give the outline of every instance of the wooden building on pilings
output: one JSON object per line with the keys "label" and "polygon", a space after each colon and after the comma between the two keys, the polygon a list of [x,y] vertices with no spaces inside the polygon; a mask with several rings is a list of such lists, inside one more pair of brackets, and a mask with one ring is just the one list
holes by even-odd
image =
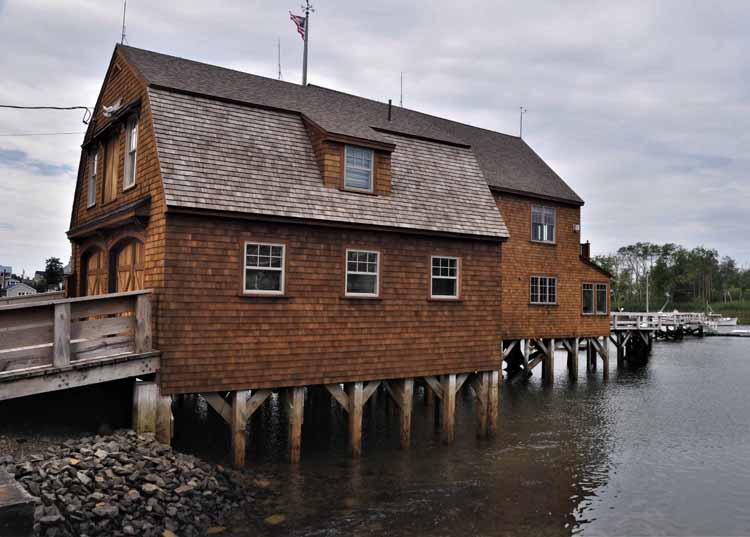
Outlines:
{"label": "wooden building on pilings", "polygon": [[452,440],[456,392],[471,388],[476,394],[479,434],[491,434],[497,424],[499,374],[505,357],[511,373],[532,371],[541,362],[547,381],[552,379],[554,348],[569,348],[571,368],[576,370],[579,342],[607,357],[600,340],[608,335],[608,275],[592,264],[580,249],[580,199],[521,139],[312,85],[305,87],[125,46],[116,46],[83,146],[69,235],[73,245],[73,272],[68,283],[71,296],[153,289],[153,344],[161,353],[158,387],[162,396],[200,393],[231,427],[235,463],[243,462],[246,421],[275,390],[284,392],[289,412],[290,459],[299,460],[305,389],[319,385],[348,413],[352,453],[360,454],[362,407],[380,388],[400,407],[402,446],[410,443],[411,403],[416,385],[439,399],[443,438]]}

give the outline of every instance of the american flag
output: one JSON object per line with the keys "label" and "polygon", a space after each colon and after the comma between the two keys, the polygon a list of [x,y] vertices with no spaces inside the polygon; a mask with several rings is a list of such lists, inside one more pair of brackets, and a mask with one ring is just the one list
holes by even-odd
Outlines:
{"label": "american flag", "polygon": [[305,25],[306,21],[305,17],[294,15],[290,10],[289,14],[291,20],[295,23],[298,32],[304,41],[305,35]]}

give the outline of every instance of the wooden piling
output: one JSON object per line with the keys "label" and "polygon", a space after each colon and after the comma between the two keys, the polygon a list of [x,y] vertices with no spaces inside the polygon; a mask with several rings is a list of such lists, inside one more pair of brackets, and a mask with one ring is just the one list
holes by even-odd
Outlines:
{"label": "wooden piling", "polygon": [[452,443],[455,436],[455,406],[456,384],[456,374],[448,374],[442,376],[441,381],[442,387],[441,410],[442,438],[444,443]]}
{"label": "wooden piling", "polygon": [[361,456],[362,411],[363,403],[363,382],[354,382],[346,385],[349,407],[348,411],[349,431],[349,440],[351,453],[352,457],[357,458]]}
{"label": "wooden piling", "polygon": [[624,334],[619,331],[615,333],[615,338],[617,365],[618,370],[624,366],[625,353],[624,352]]}
{"label": "wooden piling", "polygon": [[230,413],[231,445],[232,464],[236,468],[241,468],[245,465],[246,443],[246,428],[247,416],[246,409],[249,392],[245,390],[240,390],[230,393],[230,402],[231,406]]}
{"label": "wooden piling", "polygon": [[477,425],[477,437],[484,438],[488,435],[489,405],[490,377],[490,372],[481,372],[477,374],[477,378],[473,385],[476,393]]}
{"label": "wooden piling", "polygon": [[413,396],[414,379],[404,379],[401,383],[399,392],[400,396],[400,445],[402,449],[408,449],[411,445],[411,428],[412,418]]}
{"label": "wooden piling", "polygon": [[571,380],[576,381],[578,377],[578,365],[579,345],[580,341],[579,338],[573,338],[568,340],[567,351],[567,360],[569,376]]}
{"label": "wooden piling", "polygon": [[287,399],[288,405],[288,429],[289,459],[290,463],[297,464],[300,460],[302,432],[302,427],[304,416],[305,387],[294,387],[288,389],[288,395]]}
{"label": "wooden piling", "polygon": [[159,391],[157,383],[153,381],[134,381],[133,394],[132,427],[135,432],[140,434],[147,433],[155,433],[157,426],[157,411]]}
{"label": "wooden piling", "polygon": [[542,379],[544,384],[552,384],[554,380],[554,369],[555,339],[547,339],[543,340],[543,344],[547,349],[543,349],[544,355],[542,362]]}
{"label": "wooden piling", "polygon": [[165,444],[170,444],[173,436],[172,396],[163,396],[157,392],[156,413],[155,436],[158,441]]}
{"label": "wooden piling", "polygon": [[488,436],[492,436],[496,433],[498,425],[498,420],[500,401],[500,385],[501,375],[500,371],[494,370],[489,373],[489,386],[488,409]]}
{"label": "wooden piling", "polygon": [[601,339],[602,360],[603,374],[603,378],[606,382],[609,377],[609,352],[608,337],[604,336]]}

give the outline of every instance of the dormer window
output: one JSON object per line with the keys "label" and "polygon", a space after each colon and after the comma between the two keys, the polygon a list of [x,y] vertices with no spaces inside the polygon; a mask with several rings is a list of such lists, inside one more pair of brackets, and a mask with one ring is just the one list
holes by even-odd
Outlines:
{"label": "dormer window", "polygon": [[373,150],[354,146],[345,145],[344,189],[368,192],[373,192],[373,172],[374,154]]}

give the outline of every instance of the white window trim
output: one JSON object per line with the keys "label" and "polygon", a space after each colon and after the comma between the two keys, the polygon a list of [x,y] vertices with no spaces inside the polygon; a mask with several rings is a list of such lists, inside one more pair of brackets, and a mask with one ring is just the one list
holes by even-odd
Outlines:
{"label": "white window trim", "polygon": [[[556,244],[557,230],[557,209],[556,207],[541,205],[532,205],[531,212],[531,228],[530,232],[532,242],[546,244]],[[542,219],[544,224],[544,215],[545,211],[552,211],[554,219],[553,224],[553,233],[552,239],[548,240],[534,238],[534,211],[536,208],[542,212]]]}
{"label": "white window trim", "polygon": [[[343,166],[343,188],[346,190],[370,193],[374,192],[374,179],[375,157],[375,153],[372,149],[364,147],[354,146],[347,144],[345,146],[345,150]],[[347,168],[348,154],[350,147],[360,150],[369,151],[371,155],[371,166],[369,170],[370,177],[369,180],[369,188],[365,189],[348,186],[346,172]],[[364,170],[365,168],[354,167],[357,169]]]}
{"label": "white window trim", "polygon": [[[137,153],[139,140],[139,120],[138,116],[132,116],[126,123],[126,145],[123,184],[123,192],[136,186],[137,157]],[[134,127],[136,132],[136,143],[135,147],[132,147],[132,127]],[[132,153],[133,155],[132,167],[129,163],[129,158]],[[132,175],[132,182],[126,183],[129,179],[128,175]]]}
{"label": "white window trim", "polygon": [[[445,256],[438,255],[430,257],[430,299],[443,299],[447,300],[454,299],[458,299],[460,295],[459,287],[460,281],[460,275],[461,265],[460,258],[453,256]],[[433,276],[433,264],[435,259],[450,259],[456,261],[456,277],[446,276]],[[433,279],[440,279],[455,280],[455,295],[437,295],[433,294]]]}
{"label": "white window trim", "polygon": [[98,171],[98,147],[89,160],[89,167],[87,191],[87,208],[90,208],[96,205],[96,186]]}
{"label": "white window trim", "polygon": [[[380,295],[380,277],[381,263],[380,252],[376,250],[353,249],[346,249],[344,263],[345,261],[345,276],[344,289],[346,297],[365,298],[378,298]],[[376,254],[376,270],[375,275],[376,279],[375,284],[375,293],[354,293],[348,291],[348,282],[349,274],[361,274],[372,275],[373,273],[367,272],[349,271],[348,266],[348,253],[353,252],[372,254],[370,253]]]}
{"label": "white window trim", "polygon": [[[582,298],[581,309],[582,315],[588,316],[592,316],[596,314],[596,287],[594,283],[590,282],[582,282],[581,289],[581,300]],[[592,310],[589,314],[584,310],[585,305],[584,296],[584,286],[590,285],[592,294]]]}
{"label": "white window trim", "polygon": [[[608,302],[609,296],[609,284],[597,283],[594,286],[594,311],[596,315],[607,315],[609,312]],[[599,287],[603,286],[605,289],[605,300],[604,311],[600,311],[599,308],[598,293]]]}
{"label": "white window trim", "polygon": [[[243,294],[248,295],[260,295],[275,296],[284,295],[285,291],[286,277],[286,245],[284,244],[259,242],[255,241],[245,241],[243,251],[243,258],[242,262],[243,270]],[[282,247],[282,252],[281,267],[247,267],[247,249],[248,245],[252,245],[276,247]],[[281,290],[248,290],[246,279],[248,269],[253,270],[273,270],[281,272]]]}
{"label": "white window trim", "polygon": [[[529,281],[529,303],[533,305],[544,305],[551,306],[558,305],[558,285],[557,287],[558,280],[556,276],[536,275],[531,275]],[[548,280],[554,280],[555,284],[555,302],[548,302],[532,301],[532,282],[533,278],[538,278],[536,279],[545,278]]]}

